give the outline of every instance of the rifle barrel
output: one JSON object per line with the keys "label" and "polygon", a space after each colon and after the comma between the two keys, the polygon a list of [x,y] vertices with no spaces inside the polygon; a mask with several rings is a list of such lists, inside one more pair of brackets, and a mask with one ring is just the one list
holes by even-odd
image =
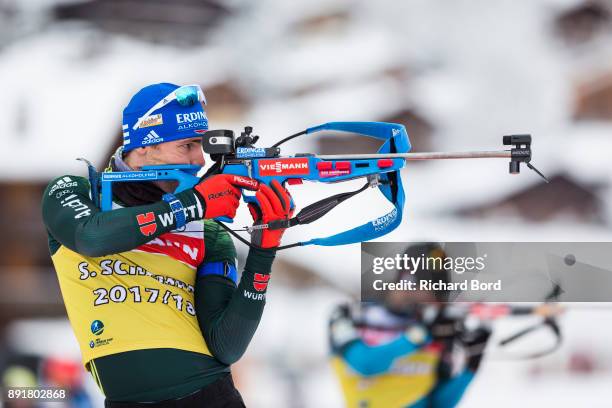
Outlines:
{"label": "rifle barrel", "polygon": [[511,154],[510,150],[503,150],[501,151],[478,151],[456,152],[433,152],[411,153],[362,154],[350,154],[328,155],[315,155],[315,157],[325,160],[365,159],[401,158],[407,160],[423,160],[446,159],[462,159],[485,158],[510,158]]}

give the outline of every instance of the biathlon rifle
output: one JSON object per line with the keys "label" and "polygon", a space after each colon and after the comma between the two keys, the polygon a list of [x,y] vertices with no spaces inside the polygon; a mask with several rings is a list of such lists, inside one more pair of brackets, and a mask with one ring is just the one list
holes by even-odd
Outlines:
{"label": "biathlon rifle", "polygon": [[[511,317],[522,317],[535,316],[540,318],[539,322],[524,328],[500,340],[496,345],[503,347],[515,342],[540,329],[548,329],[554,337],[554,344],[542,350],[526,354],[514,354],[509,356],[516,359],[532,359],[547,355],[558,349],[562,343],[562,333],[557,321],[558,316],[565,312],[566,308],[557,303],[544,303],[533,305],[524,305],[465,302],[440,305],[440,313],[447,318],[460,322],[465,322],[469,319],[475,319],[481,322],[490,322]],[[395,325],[378,325],[353,319],[356,327],[382,330],[401,331],[407,330],[412,323]]]}
{"label": "biathlon rifle", "polygon": [[[516,332],[500,340],[496,345],[503,347],[515,342],[541,329],[547,329],[554,337],[554,343],[550,347],[527,354],[504,354],[515,359],[532,359],[544,356],[552,353],[560,347],[563,341],[562,331],[558,323],[558,317],[566,312],[568,307],[557,302],[558,297],[563,289],[556,283],[543,302],[534,304],[523,304],[476,302],[442,302],[434,305],[439,309],[437,313],[453,321],[466,323],[468,319],[474,319],[480,322],[490,322],[511,317],[538,317],[539,321]],[[412,323],[407,321],[406,324],[379,326],[363,322],[359,317],[353,321],[357,327],[365,327],[383,330],[403,331],[409,328]],[[431,305],[426,303],[413,304],[414,310],[422,312]]]}
{"label": "biathlon rifle", "polygon": [[570,310],[596,310],[602,308],[588,304],[570,303],[558,303],[559,296],[564,292],[559,283],[554,283],[553,287],[542,303],[529,305],[525,304],[479,303],[447,303],[442,308],[442,312],[451,319],[465,320],[472,317],[482,321],[490,321],[510,317],[533,316],[538,317],[539,321],[516,332],[502,339],[498,343],[499,347],[504,347],[542,329],[547,330],[554,338],[553,344],[546,348],[527,354],[503,353],[508,357],[516,359],[533,359],[548,355],[556,351],[563,344],[563,332],[557,319]]}
{"label": "biathlon rifle", "polygon": [[[275,179],[282,184],[300,184],[303,180],[332,183],[361,178],[368,180],[359,190],[334,195],[308,205],[292,218],[245,229],[250,232],[255,228],[281,229],[310,223],[320,218],[342,202],[370,187],[377,188],[394,207],[389,213],[349,230],[329,236],[282,246],[281,249],[304,245],[317,245],[328,246],[350,244],[375,239],[393,231],[401,222],[405,196],[399,171],[411,160],[494,158],[509,158],[509,173],[514,174],[520,173],[521,162],[547,180],[531,163],[531,136],[526,134],[503,136],[503,144],[511,147],[507,150],[491,151],[409,153],[411,146],[405,127],[400,124],[381,122],[330,122],[290,135],[268,148],[255,147],[259,137],[252,134],[252,127],[246,127],[239,137],[235,138],[231,130],[209,130],[202,137],[202,145],[204,152],[210,155],[214,163],[204,176],[198,178],[199,166],[181,165],[146,166],[141,171],[109,172],[99,173],[89,164],[89,174],[92,185],[92,197],[104,212],[112,209],[112,184],[120,182],[174,180],[179,182],[176,192],[191,188],[204,178],[216,174],[230,174],[250,177],[268,185]],[[322,131],[335,131],[348,132],[380,140],[382,144],[376,153],[363,154],[318,155],[310,153],[281,156],[280,145],[299,136],[313,134]],[[224,217],[216,221],[243,243],[254,246],[221,222],[232,222]],[[243,193],[243,201],[256,203],[256,197]]]}
{"label": "biathlon rifle", "polygon": [[526,327],[506,337],[499,341],[498,345],[503,347],[515,342],[523,337],[540,329],[548,329],[554,337],[554,344],[548,348],[524,355],[514,355],[515,358],[531,359],[541,357],[550,354],[559,348],[562,343],[562,333],[557,321],[557,317],[565,311],[565,308],[557,303],[552,303],[547,302],[535,305],[492,304],[483,303],[465,304],[454,304],[446,307],[444,313],[450,317],[455,316],[463,320],[469,317],[473,317],[482,321],[490,321],[508,317],[531,316],[536,316],[540,318],[540,321],[532,325]]}

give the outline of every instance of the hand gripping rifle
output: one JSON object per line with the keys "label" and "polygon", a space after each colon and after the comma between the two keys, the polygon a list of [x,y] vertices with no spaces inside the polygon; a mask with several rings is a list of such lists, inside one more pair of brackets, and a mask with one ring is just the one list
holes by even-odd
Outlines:
{"label": "hand gripping rifle", "polygon": [[482,321],[491,321],[508,317],[534,316],[539,317],[539,321],[520,330],[500,340],[497,346],[504,347],[521,339],[528,335],[541,329],[547,329],[554,338],[554,343],[549,347],[525,354],[513,354],[503,353],[510,357],[516,359],[533,359],[545,356],[554,352],[560,347],[563,341],[563,335],[557,319],[568,309],[556,301],[563,291],[560,285],[555,284],[542,303],[531,305],[525,304],[493,303],[454,303],[443,305],[442,310],[449,318],[465,321],[469,316]]}
{"label": "hand gripping rifle", "polygon": [[[483,303],[475,302],[445,303],[437,306],[440,314],[453,321],[460,322],[463,326],[468,319],[475,319],[480,322],[492,322],[501,319],[532,316],[539,317],[539,321],[520,330],[502,339],[497,343],[497,347],[505,347],[522,339],[528,335],[542,329],[548,329],[554,340],[553,344],[545,348],[528,353],[512,353],[504,352],[499,354],[505,358],[518,359],[535,359],[552,353],[560,347],[563,341],[562,331],[556,319],[567,310],[566,306],[548,300],[542,303],[532,305],[503,303]],[[358,317],[352,319],[356,327],[382,330],[405,331],[415,323],[409,322],[391,326],[366,323]],[[415,304],[414,310],[424,311],[430,305],[426,304]]]}
{"label": "hand gripping rifle", "polygon": [[[252,134],[252,128],[247,126],[237,139],[231,130],[210,130],[202,136],[203,151],[210,155],[214,164],[201,179],[196,176],[201,167],[188,165],[145,166],[139,171],[97,173],[89,164],[90,179],[92,183],[93,199],[100,204],[102,211],[110,211],[112,202],[112,184],[119,182],[174,180],[179,182],[176,192],[191,188],[204,178],[216,174],[231,174],[250,177],[268,185],[275,179],[282,184],[301,184],[303,180],[334,183],[361,178],[368,180],[364,186],[355,191],[336,194],[306,206],[292,218],[245,229],[250,232],[255,228],[281,229],[310,223],[320,218],[342,202],[370,187],[377,188],[394,207],[389,213],[349,230],[332,235],[287,245],[277,248],[282,249],[304,245],[317,245],[328,246],[349,244],[375,239],[393,231],[401,222],[405,196],[400,175],[400,171],[409,160],[500,158],[510,159],[509,170],[511,174],[519,174],[521,162],[547,180],[531,163],[531,135],[512,135],[503,137],[503,144],[512,147],[507,150],[493,151],[409,153],[411,146],[405,127],[400,124],[380,122],[329,122],[294,134],[267,148],[255,147],[259,137]],[[298,136],[314,134],[321,131],[337,131],[353,133],[380,140],[382,144],[376,153],[365,154],[320,155],[310,153],[281,156],[280,145]],[[230,233],[249,246],[254,246],[225,225],[220,223]],[[243,194],[244,202],[256,203],[255,196]],[[228,219],[221,218],[216,221],[232,222]]]}
{"label": "hand gripping rifle", "polygon": [[510,356],[516,359],[532,359],[544,356],[554,352],[561,346],[563,340],[562,333],[557,320],[558,316],[565,312],[565,308],[557,303],[544,303],[533,305],[493,304],[482,303],[468,304],[454,304],[447,307],[444,312],[448,315],[460,319],[465,319],[469,316],[473,317],[482,321],[491,321],[506,317],[535,316],[540,317],[541,320],[537,323],[526,327],[506,337],[499,341],[498,345],[503,347],[515,342],[523,337],[540,329],[548,329],[554,338],[554,344],[545,349],[521,355],[515,354]]}

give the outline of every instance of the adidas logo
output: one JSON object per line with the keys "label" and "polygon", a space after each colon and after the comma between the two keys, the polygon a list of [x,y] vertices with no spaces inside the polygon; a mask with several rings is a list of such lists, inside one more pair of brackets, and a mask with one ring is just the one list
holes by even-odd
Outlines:
{"label": "adidas logo", "polygon": [[160,143],[164,141],[164,139],[158,135],[155,131],[152,130],[145,136],[142,142],[143,145],[158,143]]}
{"label": "adidas logo", "polygon": [[63,189],[71,187],[75,187],[77,186],[77,182],[72,180],[70,177],[66,176],[58,180],[53,186],[50,191],[48,195],[51,196],[55,191],[59,189]]}

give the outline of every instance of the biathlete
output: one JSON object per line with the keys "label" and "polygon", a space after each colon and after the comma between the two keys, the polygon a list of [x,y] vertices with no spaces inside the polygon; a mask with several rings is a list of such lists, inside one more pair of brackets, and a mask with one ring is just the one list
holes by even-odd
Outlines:
{"label": "biathlete", "polygon": [[[381,303],[360,303],[338,306],[332,314],[329,325],[329,338],[332,357],[332,366],[339,380],[348,408],[451,408],[458,404],[479,368],[487,342],[491,333],[489,327],[482,325],[468,329],[462,320],[448,317],[444,312],[444,303],[449,293],[424,291],[395,291],[386,295]],[[448,269],[421,269],[413,275],[400,274],[399,279],[425,279],[437,282],[446,282],[450,278]],[[406,254],[412,256],[445,257],[442,248],[437,244],[419,244],[408,247]],[[458,363],[453,357],[453,352],[458,348],[463,349],[464,361]]]}
{"label": "biathlete", "polygon": [[[91,185],[87,178],[64,174],[50,182],[44,193],[41,210],[48,233],[49,247],[69,319],[81,349],[83,363],[106,396],[106,407],[243,407],[244,403],[232,380],[230,366],[243,355],[255,332],[262,315],[271,268],[284,230],[261,230],[252,236],[252,242],[260,248],[250,248],[241,277],[238,281],[235,247],[228,234],[210,219],[219,217],[234,218],[242,189],[254,190],[259,204],[248,204],[256,224],[291,217],[293,211],[290,195],[278,182],[269,187],[249,178],[230,175],[216,175],[205,179],[191,189],[174,194],[177,183],[173,181],[118,183],[113,188],[113,211],[101,212],[91,199]],[[115,172],[137,170],[147,165],[178,164],[205,165],[200,139],[208,128],[204,95],[199,86],[177,86],[166,82],[145,87],[135,94],[123,112],[123,144],[111,158],[108,169]]]}

